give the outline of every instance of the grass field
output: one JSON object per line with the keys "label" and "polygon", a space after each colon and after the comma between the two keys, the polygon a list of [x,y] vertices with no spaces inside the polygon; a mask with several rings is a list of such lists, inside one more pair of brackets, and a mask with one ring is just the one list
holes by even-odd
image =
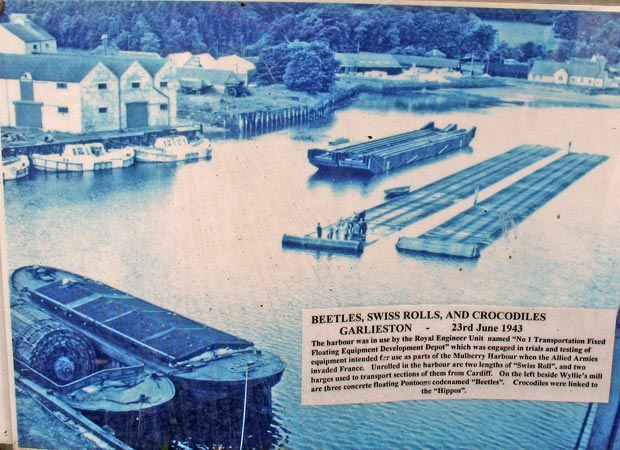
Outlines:
{"label": "grass field", "polygon": [[546,46],[550,50],[554,49],[558,44],[558,39],[554,36],[553,31],[551,26],[527,23],[515,22],[486,21],[498,31],[498,40],[507,42],[510,46],[515,46],[529,41]]}

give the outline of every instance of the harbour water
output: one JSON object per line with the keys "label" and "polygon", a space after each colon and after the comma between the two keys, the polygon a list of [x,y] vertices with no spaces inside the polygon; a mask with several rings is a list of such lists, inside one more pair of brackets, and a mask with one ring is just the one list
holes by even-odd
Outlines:
{"label": "harbour water", "polygon": [[[551,402],[452,400],[307,407],[300,406],[301,316],[302,308],[404,304],[464,304],[596,308],[618,308],[620,249],[620,168],[618,153],[618,109],[519,104],[472,107],[455,96],[451,105],[443,95],[436,103],[424,97],[421,111],[416,96],[432,95],[417,93],[411,97],[383,98],[364,96],[326,122],[248,139],[215,141],[212,160],[176,165],[138,164],[126,169],[82,174],[33,174],[26,180],[4,183],[9,270],[25,265],[42,264],[66,269],[101,281],[189,317],[254,342],[256,346],[279,355],[288,365],[281,382],[273,390],[274,420],[272,426],[275,447],[286,446],[292,449],[398,448],[509,449],[574,448],[588,404]],[[317,222],[330,223],[382,201],[385,188],[410,184],[413,189],[519,145],[529,143],[568,148],[572,150],[604,154],[611,158],[583,177],[486,250],[476,263],[401,255],[393,247],[399,236],[416,236],[447,218],[440,215],[378,241],[358,258],[281,249],[283,233],[302,235],[313,230]],[[338,178],[317,174],[306,158],[306,151],[343,136],[357,142],[417,128],[432,120],[440,127],[453,122],[464,128],[478,127],[471,152],[460,152],[443,160],[373,178]]]}

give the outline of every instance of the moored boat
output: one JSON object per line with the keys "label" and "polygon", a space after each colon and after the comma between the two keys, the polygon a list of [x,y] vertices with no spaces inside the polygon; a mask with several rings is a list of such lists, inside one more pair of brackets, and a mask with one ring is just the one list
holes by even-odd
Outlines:
{"label": "moored boat", "polygon": [[409,193],[410,189],[409,185],[405,186],[403,186],[387,189],[384,190],[385,198],[387,199],[396,197]]}
{"label": "moored boat", "polygon": [[102,143],[94,142],[95,143],[75,144],[65,144],[62,154],[41,154],[35,153],[31,155],[33,167],[38,170],[53,172],[77,172],[119,168],[127,167],[132,165],[135,157],[135,152],[130,146],[122,149],[106,149]]}
{"label": "moored boat", "polygon": [[209,140],[204,139],[190,143],[184,135],[177,136],[161,137],[157,139],[152,147],[134,147],[136,161],[143,162],[174,162],[187,161],[205,158],[211,158],[212,150]]}
{"label": "moored boat", "polygon": [[348,143],[350,142],[350,139],[349,138],[341,137],[328,142],[329,145],[332,146],[336,146]]}
{"label": "moored boat", "polygon": [[418,130],[338,148],[331,151],[323,149],[308,149],[308,156],[309,162],[321,170],[355,171],[369,173],[373,175],[383,173],[427,159],[435,157],[467,147],[475,136],[475,126],[469,130],[458,129],[456,125],[452,124],[440,129],[431,122]]}
{"label": "moored boat", "polygon": [[19,156],[10,157],[2,160],[2,172],[3,180],[19,179],[28,176],[29,172],[30,161],[26,155],[17,155]]}
{"label": "moored boat", "polygon": [[283,361],[275,355],[259,350],[250,342],[192,320],[101,283],[70,272],[43,266],[27,266],[16,270],[11,277],[11,286],[15,292],[27,296],[36,304],[59,320],[79,329],[88,338],[117,352],[126,352],[150,369],[162,373],[171,379],[176,389],[175,410],[183,411],[184,417],[191,417],[181,427],[203,426],[203,417],[222,414],[221,403],[214,407],[218,401],[227,401],[229,415],[241,414],[247,399],[248,417],[262,416],[267,421],[271,419],[271,388],[280,381],[285,368]]}

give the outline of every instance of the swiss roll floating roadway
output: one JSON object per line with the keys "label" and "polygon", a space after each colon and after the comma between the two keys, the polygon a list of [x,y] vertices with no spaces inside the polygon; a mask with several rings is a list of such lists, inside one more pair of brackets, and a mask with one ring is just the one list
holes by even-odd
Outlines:
{"label": "swiss roll floating roadway", "polygon": [[[453,205],[457,202],[474,195],[476,191],[484,189],[557,152],[557,148],[535,145],[523,145],[486,160],[406,194],[389,200],[365,210],[364,214],[368,229],[367,234],[376,237],[387,236],[399,231],[403,228]],[[283,246],[335,252],[339,251],[339,242],[345,242],[345,239],[320,239],[311,233],[301,238],[285,234],[283,238]],[[375,241],[368,241],[360,246],[355,246],[355,252],[362,253],[364,246]],[[351,252],[351,246],[342,246],[342,251]],[[325,229],[336,228],[337,224],[324,226]],[[354,220],[353,215],[344,222]],[[334,235],[341,237],[345,233],[339,234]]]}
{"label": "swiss roll floating roadway", "polygon": [[607,159],[607,156],[588,154],[569,153],[517,181],[483,201],[416,238],[400,238],[396,246],[399,250],[458,257],[475,258],[479,256],[479,251],[490,245],[510,228],[523,221],[538,209],[580,178]]}

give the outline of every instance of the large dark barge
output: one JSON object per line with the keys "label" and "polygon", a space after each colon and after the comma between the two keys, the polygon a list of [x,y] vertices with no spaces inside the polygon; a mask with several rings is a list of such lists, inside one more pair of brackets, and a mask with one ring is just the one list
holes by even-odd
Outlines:
{"label": "large dark barge", "polygon": [[452,124],[440,129],[435,127],[434,123],[430,122],[420,129],[388,137],[351,145],[330,151],[322,149],[308,149],[308,156],[309,162],[321,170],[352,171],[367,173],[374,175],[383,173],[427,159],[440,156],[468,146],[475,136],[476,128],[472,126],[471,130],[458,129],[456,125]]}
{"label": "large dark barge", "polygon": [[272,419],[271,388],[280,381],[285,368],[283,361],[275,355],[259,350],[250,342],[192,320],[101,283],[73,273],[45,266],[27,266],[16,270],[11,277],[11,286],[16,296],[28,298],[33,306],[84,336],[105,353],[115,355],[129,355],[140,362],[150,371],[162,374],[173,382],[176,393],[173,399],[177,434],[224,443],[238,441],[244,430],[230,430],[225,425],[227,437],[217,435],[217,426],[223,423],[245,423],[245,418],[266,424]]}
{"label": "large dark barge", "polygon": [[[11,314],[13,334],[13,352],[16,371],[16,383],[31,397],[47,409],[70,419],[75,428],[82,430],[81,434],[92,440],[105,443],[113,448],[126,448],[145,449],[164,446],[167,440],[161,431],[166,425],[175,390],[173,383],[165,376],[148,369],[139,361],[126,354],[107,352],[71,326],[56,318],[23,296],[11,299]],[[115,430],[111,436],[104,428]],[[126,426],[139,423],[139,427]]]}

